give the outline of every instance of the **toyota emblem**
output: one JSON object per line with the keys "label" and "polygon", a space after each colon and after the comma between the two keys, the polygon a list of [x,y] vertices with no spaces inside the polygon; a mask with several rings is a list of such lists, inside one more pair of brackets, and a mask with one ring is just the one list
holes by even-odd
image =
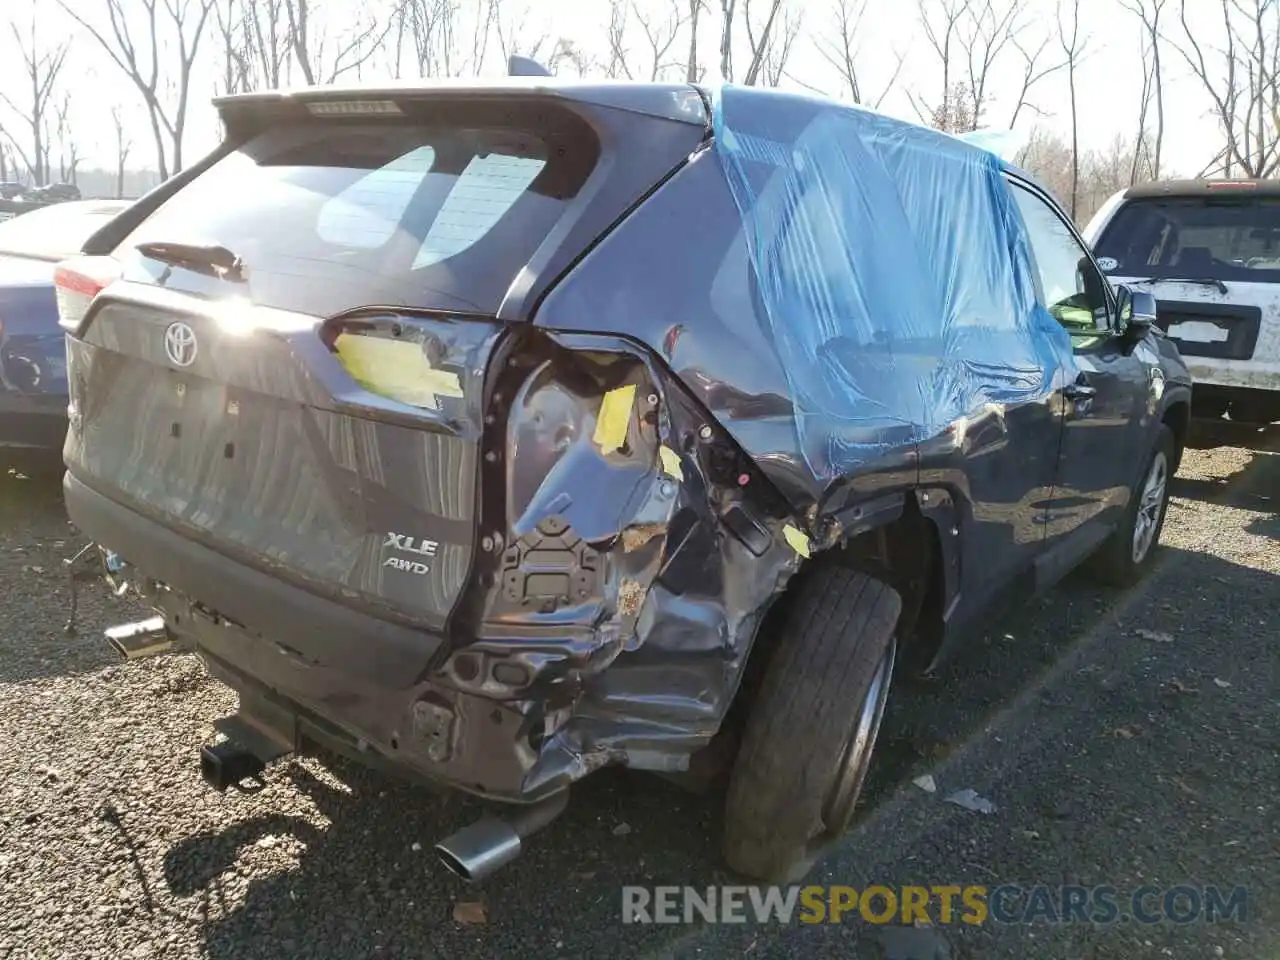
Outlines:
{"label": "toyota emblem", "polygon": [[190,366],[195,360],[198,350],[198,344],[194,330],[187,323],[179,321],[169,325],[164,334],[164,346],[167,357],[175,365],[181,367]]}

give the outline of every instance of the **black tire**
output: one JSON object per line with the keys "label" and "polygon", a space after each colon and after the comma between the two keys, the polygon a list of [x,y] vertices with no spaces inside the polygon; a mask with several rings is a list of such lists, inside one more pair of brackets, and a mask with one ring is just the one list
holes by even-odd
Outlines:
{"label": "black tire", "polygon": [[[1143,470],[1133,490],[1122,521],[1088,564],[1103,581],[1118,586],[1131,586],[1140,580],[1153,565],[1167,511],[1170,483],[1174,471],[1176,447],[1173,433],[1168,426],[1161,425],[1152,449],[1145,462]],[[1163,489],[1158,502],[1158,512],[1148,546],[1138,557],[1135,542],[1140,513],[1143,507],[1143,495],[1156,463],[1162,458],[1165,465]]]}
{"label": "black tire", "polygon": [[829,567],[814,570],[801,585],[778,637],[747,721],[730,779],[726,804],[723,853],[730,868],[750,878],[785,883],[802,876],[823,844],[846,831],[880,721],[878,713],[856,765],[846,762],[870,690],[879,689],[879,711],[891,677],[895,630],[902,605],[898,593],[884,583],[849,569]]}

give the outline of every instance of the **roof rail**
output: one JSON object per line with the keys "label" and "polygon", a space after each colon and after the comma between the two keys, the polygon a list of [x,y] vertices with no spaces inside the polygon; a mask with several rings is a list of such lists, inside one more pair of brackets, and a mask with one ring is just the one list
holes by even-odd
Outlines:
{"label": "roof rail", "polygon": [[508,75],[513,77],[522,76],[535,76],[550,77],[553,73],[537,61],[531,58],[518,55],[510,55],[508,62]]}

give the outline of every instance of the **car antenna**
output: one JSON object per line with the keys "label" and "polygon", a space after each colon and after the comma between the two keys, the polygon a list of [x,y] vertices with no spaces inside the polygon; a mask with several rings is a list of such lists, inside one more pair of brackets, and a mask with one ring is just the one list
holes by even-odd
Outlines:
{"label": "car antenna", "polygon": [[508,62],[508,75],[513,77],[520,76],[534,76],[549,77],[553,74],[545,67],[537,61],[531,58],[518,55],[510,55]]}

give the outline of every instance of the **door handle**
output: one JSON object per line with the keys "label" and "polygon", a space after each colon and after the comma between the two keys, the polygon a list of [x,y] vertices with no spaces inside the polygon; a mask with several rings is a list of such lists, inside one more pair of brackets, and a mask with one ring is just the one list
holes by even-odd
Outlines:
{"label": "door handle", "polygon": [[1064,387],[1064,396],[1070,399],[1077,400],[1083,400],[1092,399],[1096,394],[1096,388],[1087,384],[1078,382],[1074,382]]}

